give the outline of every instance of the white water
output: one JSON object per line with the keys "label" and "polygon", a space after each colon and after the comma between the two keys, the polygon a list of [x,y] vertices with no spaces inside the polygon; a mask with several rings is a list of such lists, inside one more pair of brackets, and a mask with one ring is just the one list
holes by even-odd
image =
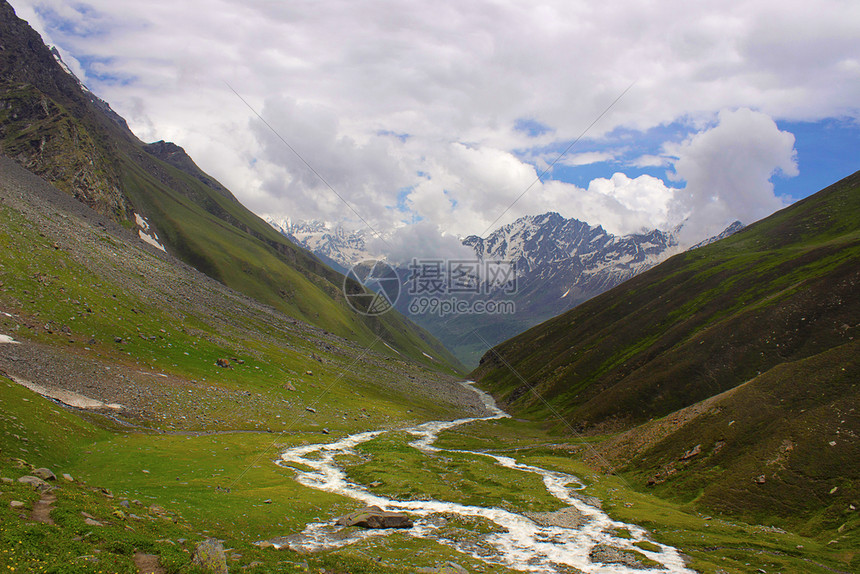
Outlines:
{"label": "white water", "polygon": [[[415,521],[411,529],[371,530],[345,533],[334,522],[309,524],[301,534],[290,538],[289,546],[295,550],[308,551],[337,548],[376,536],[385,536],[395,531],[437,541],[481,561],[527,572],[558,572],[556,565],[569,565],[588,573],[625,574],[666,572],[692,574],[675,548],[659,544],[660,551],[652,552],[633,547],[635,542],[648,540],[646,531],[637,526],[614,521],[602,511],[572,496],[570,491],[583,489],[582,483],[574,476],[518,463],[513,458],[471,451],[445,451],[432,446],[439,433],[456,426],[480,420],[492,420],[510,416],[496,407],[492,397],[466,383],[461,383],[480,395],[492,416],[451,421],[435,421],[402,430],[417,438],[409,445],[427,454],[442,452],[462,452],[492,458],[501,466],[540,475],[548,492],[566,505],[575,507],[584,517],[583,525],[577,529],[539,525],[522,515],[494,507],[469,506],[445,501],[429,500],[397,501],[373,494],[362,485],[351,482],[335,460],[337,456],[355,454],[354,447],[390,431],[371,431],[351,435],[334,443],[308,445],[287,449],[276,464],[298,463],[310,467],[313,471],[296,470],[296,480],[304,486],[349,497],[364,505],[376,505],[385,510],[407,512]],[[471,541],[448,538],[429,517],[440,512],[484,519],[496,524],[502,531],[482,535]],[[662,568],[636,569],[616,564],[592,563],[589,558],[590,551],[598,544],[636,551],[661,564]],[[625,528],[631,533],[631,539],[616,538],[612,533],[615,528]]]}

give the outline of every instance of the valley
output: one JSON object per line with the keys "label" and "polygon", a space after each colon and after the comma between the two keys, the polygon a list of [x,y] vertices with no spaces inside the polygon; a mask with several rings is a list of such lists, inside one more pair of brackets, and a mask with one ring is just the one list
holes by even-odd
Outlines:
{"label": "valley", "polygon": [[[408,296],[385,314],[373,314],[363,277],[341,275],[347,259],[366,251],[364,232],[334,232],[323,222],[264,221],[172,141],[142,142],[126,121],[75,76],[71,68],[111,67],[109,61],[66,63],[5,0],[0,4],[0,572],[132,574],[449,574],[530,572],[552,574],[744,574],[860,572],[860,288],[860,171],[790,204],[773,196],[771,164],[753,170],[765,188],[765,217],[742,227],[719,193],[746,195],[750,179],[717,178],[732,185],[702,191],[690,165],[712,155],[689,151],[725,128],[716,157],[752,140],[732,132],[741,123],[756,125],[788,159],[775,164],[788,177],[795,172],[793,135],[752,109],[719,111],[715,126],[674,134],[678,158],[585,152],[578,159],[675,172],[690,188],[669,187],[657,176],[563,181],[571,142],[542,175],[535,172],[563,137],[533,119],[515,119],[503,140],[527,142],[525,155],[447,140],[450,195],[416,162],[393,179],[353,180],[369,159],[384,174],[419,141],[410,134],[377,129],[356,141],[310,112],[306,142],[330,127],[334,148],[324,145],[327,161],[341,161],[331,150],[368,152],[322,170],[349,196],[383,205],[394,231],[416,227],[411,240],[433,245],[440,231],[413,209],[438,208],[438,218],[456,220],[472,199],[484,197],[471,222],[494,217],[505,191],[516,204],[534,185],[562,196],[574,189],[584,217],[615,214],[620,234],[543,209],[541,215],[514,215],[486,237],[469,236],[455,245],[481,261],[517,261],[519,289],[484,292],[491,301],[516,299],[517,315],[468,313],[410,319]],[[272,128],[303,165],[277,164],[262,138],[252,153],[238,151],[259,123],[226,144],[258,192],[287,189],[310,206],[331,190],[361,219],[355,208]],[[708,235],[726,230],[682,253],[678,234],[695,192],[707,198]],[[664,211],[639,220],[658,198]],[[78,5],[68,8],[85,20],[93,16]],[[489,169],[494,157],[515,170]],[[478,171],[465,159],[484,156]]]}
{"label": "valley", "polygon": [[[13,480],[1,486],[3,564],[24,572],[136,572],[135,555],[155,556],[165,572],[192,572],[191,555],[197,542],[213,536],[225,542],[231,572],[398,572],[441,571],[449,561],[470,572],[518,572],[529,565],[478,550],[494,539],[498,553],[519,529],[550,529],[552,538],[569,530],[535,524],[570,505],[599,518],[588,545],[576,542],[579,571],[628,571],[631,567],[597,560],[647,565],[659,548],[675,548],[687,558],[663,562],[698,572],[755,572],[758,568],[815,572],[850,571],[850,557],[824,540],[727,518],[711,518],[686,504],[664,500],[632,488],[624,476],[601,472],[574,447],[603,442],[609,436],[575,440],[545,431],[539,423],[509,418],[456,423],[428,423],[486,417],[486,404],[450,376],[398,358],[385,344],[370,349],[287,317],[212,280],[139,239],[136,234],[83,207],[9,161],[3,159],[0,314],[0,357],[3,434],[0,438],[0,476]],[[435,527],[442,541],[395,532],[320,549],[266,547],[261,541],[301,536],[311,524],[325,524],[371,501],[386,501]],[[349,480],[373,493],[365,500],[305,485],[314,451],[358,433],[372,433],[341,460]],[[27,465],[46,466],[75,480],[57,484],[50,525],[31,520],[40,494],[14,480],[33,471]],[[13,378],[72,392],[121,408],[85,409],[62,406],[13,382]],[[548,491],[547,477],[560,477],[575,489]],[[424,434],[423,448],[415,451],[413,433]],[[576,572],[577,566],[551,566],[561,572]],[[425,509],[431,500],[440,501],[433,513]]]}

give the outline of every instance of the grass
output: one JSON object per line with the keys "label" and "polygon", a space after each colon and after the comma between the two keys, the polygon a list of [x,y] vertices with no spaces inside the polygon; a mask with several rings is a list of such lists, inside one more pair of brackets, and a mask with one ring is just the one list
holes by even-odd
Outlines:
{"label": "grass", "polygon": [[450,452],[425,454],[407,444],[416,438],[406,433],[387,433],[356,447],[356,451],[368,460],[348,467],[347,476],[364,485],[379,479],[383,484],[370,491],[398,500],[434,499],[475,506],[494,506],[514,512],[558,510],[564,505],[547,493],[540,478],[536,474],[500,467],[490,458],[470,454]]}
{"label": "grass", "polygon": [[[668,500],[633,487],[636,483],[630,474],[608,475],[596,470],[584,462],[575,442],[555,439],[554,444],[526,445],[534,441],[536,429],[516,420],[504,419],[491,425],[486,422],[473,424],[443,433],[436,447],[471,449],[491,444],[495,447],[506,442],[510,443],[510,450],[499,453],[516,457],[519,462],[572,474],[580,478],[586,487],[581,493],[602,500],[602,508],[614,519],[647,528],[652,542],[671,545],[690,557],[692,568],[701,573],[750,573],[762,569],[768,572],[803,572],[814,573],[856,571],[858,565],[853,541],[845,540],[839,544],[828,544],[829,538],[801,535],[773,527],[771,523],[752,523],[715,513],[706,514],[694,504]],[[657,546],[644,540],[635,545],[642,550],[653,551]],[[624,537],[625,528],[615,530],[617,536]]]}
{"label": "grass", "polygon": [[[14,483],[0,486],[0,539],[3,550],[0,565],[26,572],[135,572],[130,555],[135,551],[159,554],[168,572],[196,572],[190,565],[190,552],[198,541],[211,536],[222,539],[230,554],[240,555],[230,568],[260,563],[249,572],[295,572],[327,568],[355,573],[402,572],[404,567],[432,566],[453,559],[475,571],[510,572],[503,568],[488,567],[437,544],[400,535],[362,542],[340,550],[307,555],[256,547],[253,541],[301,531],[308,522],[324,520],[356,509],[354,500],[303,487],[291,479],[294,471],[272,464],[279,449],[321,439],[317,434],[293,433],[281,436],[255,433],[234,433],[211,435],[158,435],[105,429],[90,423],[19,386],[6,383],[0,386],[4,409],[12,406],[11,416],[27,421],[18,431],[27,439],[27,451],[19,450],[20,438],[4,434],[0,476],[15,478],[28,472],[6,456],[11,451],[35,465],[49,464],[56,473],[71,473],[76,482],[59,484],[58,501],[51,515],[58,526],[27,523],[14,513],[28,514],[39,495],[24,484]],[[488,531],[489,525],[478,519],[450,519],[445,532],[473,537]],[[85,525],[83,511],[105,524],[102,528]],[[53,415],[44,428],[30,422],[47,413]],[[10,509],[10,500],[25,501],[25,509]],[[110,499],[101,492],[104,487],[110,492]],[[96,557],[96,563],[80,557]]]}
{"label": "grass", "polygon": [[[849,507],[857,498],[860,475],[856,446],[857,346],[860,306],[856,288],[860,255],[860,172],[724,240],[674,257],[618,287],[495,348],[470,376],[503,401],[510,413],[544,421],[546,430],[565,435],[571,430],[597,437],[631,431],[602,450],[615,468],[624,468],[638,488],[651,481],[656,494],[710,512],[721,511],[745,521],[774,523],[816,537],[826,537],[838,547],[851,544],[858,520]],[[688,461],[678,460],[700,442],[703,454]],[[706,405],[706,400],[731,391],[738,394]]]}
{"label": "grass", "polygon": [[[120,422],[99,415],[70,411],[0,376],[0,476],[15,479],[29,471],[15,466],[17,459],[75,476],[76,483],[61,483],[52,515],[58,526],[31,524],[28,518],[37,494],[16,482],[0,485],[3,550],[0,569],[30,572],[132,572],[132,551],[156,552],[169,572],[192,572],[189,552],[201,539],[216,536],[241,557],[231,563],[231,571],[244,566],[248,572],[402,572],[404,563],[431,567],[452,558],[478,572],[483,567],[440,545],[397,536],[311,556],[253,546],[257,540],[301,531],[308,521],[323,520],[356,509],[352,500],[304,488],[292,480],[293,471],[272,464],[280,447],[327,440],[323,427],[334,436],[370,429],[407,426],[428,420],[458,418],[463,411],[421,387],[427,382],[451,379],[386,351],[381,342],[375,352],[232,295],[204,280],[179,270],[99,229],[82,228],[79,236],[56,235],[51,224],[35,223],[7,204],[0,208],[0,331],[54,359],[45,368],[87,378],[89,365],[123,374],[146,397],[143,412],[120,412]],[[37,368],[18,362],[14,372],[41,382]],[[102,528],[84,525],[82,511],[105,523]],[[232,369],[217,367],[218,358],[230,358]],[[26,503],[16,514],[9,504],[12,499]],[[451,524],[450,528],[466,531],[470,524]],[[152,504],[165,509],[166,514],[148,510]],[[109,489],[114,498],[106,498],[98,488]],[[508,572],[502,568],[484,568],[488,572]]]}
{"label": "grass", "polygon": [[[185,300],[183,288],[190,294],[196,287],[172,273],[170,267],[102,234],[102,250],[123,253],[132,271],[98,261],[97,257],[78,259],[71,248],[57,249],[31,225],[9,208],[0,209],[0,304],[9,316],[0,315],[0,327],[17,338],[59,347],[70,354],[181,378],[190,384],[159,390],[151,404],[170,428],[201,428],[193,417],[206,417],[205,429],[282,430],[290,419],[325,393],[327,408],[341,413],[328,423],[344,430],[359,428],[354,416],[342,416],[363,409],[371,419],[382,424],[392,420],[408,420],[439,409],[429,398],[406,400],[407,391],[396,391],[378,383],[426,370],[399,360],[380,368],[358,363],[336,341],[322,346],[299,330],[288,330],[289,324],[237,305],[213,289],[208,292],[221,307],[221,314],[212,314]],[[233,397],[238,393],[252,394],[256,399],[252,412],[237,412]],[[214,382],[220,392],[201,405],[193,387],[202,384],[205,389]],[[214,362],[231,356],[243,359],[229,370],[218,367]],[[303,417],[298,428],[322,428],[310,418]],[[22,243],[33,246],[25,255],[14,247]],[[285,394],[284,384],[290,382],[297,391]],[[284,410],[279,413],[270,407],[280,403]],[[92,268],[93,262],[111,269]],[[378,352],[386,352],[381,343]]]}
{"label": "grass", "polygon": [[[192,572],[189,552],[196,542],[210,536],[223,539],[231,554],[240,554],[230,570],[258,562],[249,572],[296,572],[325,568],[353,573],[402,572],[418,566],[432,567],[452,559],[474,572],[509,572],[476,562],[438,544],[401,535],[373,539],[332,551],[312,555],[254,547],[255,540],[301,531],[307,522],[327,519],[356,509],[352,500],[302,487],[290,478],[294,471],[271,464],[279,449],[324,438],[317,433],[279,435],[241,432],[212,435],[157,435],[100,427],[100,418],[89,422],[17,385],[0,384],[3,409],[17,434],[3,435],[0,475],[15,478],[28,471],[16,468],[9,454],[74,475],[76,483],[62,483],[52,516],[59,526],[50,527],[20,519],[9,507],[9,500],[23,500],[28,512],[38,495],[19,483],[0,485],[0,519],[4,552],[0,563],[25,572],[48,572],[51,565],[65,564],[54,572],[131,571],[130,555],[135,549],[160,555],[169,572]],[[689,504],[665,500],[629,487],[632,478],[599,473],[572,454],[565,442],[545,434],[535,423],[506,419],[471,424],[443,433],[437,446],[448,448],[489,448],[525,463],[578,475],[586,485],[585,494],[603,500],[603,508],[615,519],[645,527],[654,543],[673,545],[692,558],[692,567],[702,573],[771,571],[806,572],[850,571],[854,566],[845,549],[823,541],[717,515],[706,516]],[[380,493],[406,498],[433,496],[465,503],[507,505],[513,511],[554,509],[541,484],[531,484],[524,473],[497,468],[484,457],[446,453],[428,456],[405,446],[411,436],[395,433],[367,442],[358,451],[363,462],[348,467],[349,477],[366,483],[381,478]],[[485,521],[446,516],[445,533],[463,538],[478,537],[495,528]],[[81,510],[109,525],[97,528],[84,525]],[[636,546],[645,552],[656,549],[647,542]],[[98,563],[82,562],[81,556],[97,557]],[[95,486],[110,489],[109,499]]]}

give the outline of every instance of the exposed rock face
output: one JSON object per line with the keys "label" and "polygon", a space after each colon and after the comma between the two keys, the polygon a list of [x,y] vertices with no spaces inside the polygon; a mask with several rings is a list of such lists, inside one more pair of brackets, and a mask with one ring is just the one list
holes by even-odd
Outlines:
{"label": "exposed rock face", "polygon": [[397,528],[411,528],[413,524],[412,520],[405,514],[394,512],[384,511],[377,506],[370,506],[344,516],[339,517],[336,522],[338,525],[346,527],[355,526],[372,529]]}
{"label": "exposed rock face", "polygon": [[[11,6],[4,2],[0,6],[0,35],[3,39],[3,48],[0,52],[0,121],[0,151],[20,164],[101,213],[119,221],[127,219],[132,208],[120,189],[121,181],[112,150],[94,137],[91,129],[96,123],[96,107],[106,113],[110,107],[86,90],[55,54],[42,44],[41,37],[16,15]],[[126,127],[120,127],[128,137],[133,137]]]}
{"label": "exposed rock face", "polygon": [[697,444],[697,445],[682,455],[679,460],[683,461],[688,460],[700,454],[702,449],[701,448],[701,444]]}

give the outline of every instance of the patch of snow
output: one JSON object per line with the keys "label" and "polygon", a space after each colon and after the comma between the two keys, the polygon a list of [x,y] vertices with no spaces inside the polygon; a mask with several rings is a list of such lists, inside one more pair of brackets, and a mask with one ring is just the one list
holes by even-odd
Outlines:
{"label": "patch of snow", "polygon": [[[12,337],[2,334],[0,334],[0,344],[19,344],[19,342],[14,340]],[[7,315],[10,316],[12,315]]]}
{"label": "patch of snow", "polygon": [[63,70],[75,79],[82,91],[86,93],[91,93],[90,91],[81,81],[71,69],[63,60],[58,50],[55,46],[50,46],[50,51],[56,62],[60,65]]}
{"label": "patch of snow", "polygon": [[570,287],[561,297],[561,298],[565,298],[569,293],[570,291]]}
{"label": "patch of snow", "polygon": [[141,239],[147,243],[157,248],[164,252],[167,252],[163,245],[159,243],[156,239],[140,230],[138,232]]}
{"label": "patch of snow", "polygon": [[139,228],[138,233],[141,240],[166,253],[166,249],[158,240],[157,234],[151,230],[151,226],[147,220],[139,214],[134,214],[136,223]]}
{"label": "patch of snow", "polygon": [[433,357],[426,353],[422,352],[423,355],[428,358],[432,360],[436,360]]}
{"label": "patch of snow", "polygon": [[136,223],[139,227],[145,231],[149,232],[149,224],[147,220],[139,214],[135,213],[135,219]]}
{"label": "patch of snow", "polygon": [[72,391],[54,388],[50,389],[22,378],[10,375],[9,376],[13,381],[47,398],[55,400],[72,407],[86,409],[101,409],[105,408],[115,410],[121,410],[123,405],[115,403],[106,403],[93,399]]}
{"label": "patch of snow", "polygon": [[387,343],[388,342],[383,341],[383,344],[390,349],[399,355],[400,353],[393,347]]}

